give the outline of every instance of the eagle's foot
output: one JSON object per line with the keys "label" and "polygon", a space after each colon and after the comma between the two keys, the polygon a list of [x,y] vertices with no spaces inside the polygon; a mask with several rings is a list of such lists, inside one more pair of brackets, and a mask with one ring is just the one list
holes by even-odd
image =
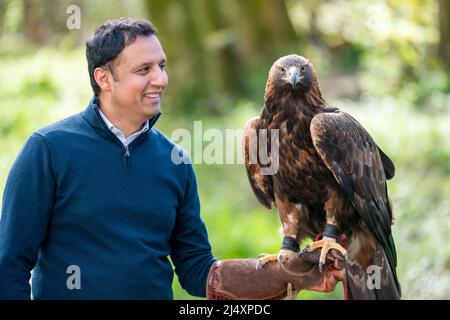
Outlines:
{"label": "eagle's foot", "polygon": [[335,239],[330,238],[326,238],[312,243],[307,245],[301,252],[300,254],[304,253],[305,252],[311,252],[319,248],[322,248],[319,260],[319,269],[321,273],[323,271],[323,267],[325,264],[327,255],[330,250],[334,249],[338,251],[344,256],[345,260],[349,259],[348,258],[348,254],[345,248],[338,244]]}
{"label": "eagle's foot", "polygon": [[258,256],[256,267],[257,270],[261,269],[264,265],[270,262],[276,262],[280,265],[284,264],[288,259],[288,255],[284,253],[287,250],[282,250],[277,254],[269,255],[264,253]]}
{"label": "eagle's foot", "polygon": [[256,267],[257,270],[261,269],[266,263],[277,261],[277,255],[275,254],[271,255],[263,253],[259,255],[257,260]]}

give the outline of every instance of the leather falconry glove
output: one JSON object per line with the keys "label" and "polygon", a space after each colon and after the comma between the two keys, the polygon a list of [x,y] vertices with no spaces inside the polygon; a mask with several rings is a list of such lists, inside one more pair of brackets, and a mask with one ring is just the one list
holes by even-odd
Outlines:
{"label": "leather falconry glove", "polygon": [[287,262],[281,265],[276,262],[270,262],[260,269],[256,269],[257,259],[233,259],[217,261],[211,266],[207,281],[207,299],[212,300],[238,300],[242,299],[249,300],[292,299],[303,289],[324,292],[333,291],[337,283],[344,278],[344,259],[341,254],[333,250],[328,253],[324,270],[320,272],[318,266],[320,251],[308,252],[291,256]]}

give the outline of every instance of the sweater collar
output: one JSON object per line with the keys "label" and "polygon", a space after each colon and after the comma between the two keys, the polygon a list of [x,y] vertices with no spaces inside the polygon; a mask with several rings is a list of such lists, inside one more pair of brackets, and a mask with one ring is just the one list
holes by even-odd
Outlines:
{"label": "sweater collar", "polygon": [[[97,96],[94,96],[90,101],[88,105],[85,110],[80,114],[89,124],[95,128],[99,129],[103,132],[109,133],[110,131],[107,126],[104,122],[99,113],[99,100]],[[151,129],[159,118],[162,112],[160,112],[148,120],[148,128],[147,132]]]}

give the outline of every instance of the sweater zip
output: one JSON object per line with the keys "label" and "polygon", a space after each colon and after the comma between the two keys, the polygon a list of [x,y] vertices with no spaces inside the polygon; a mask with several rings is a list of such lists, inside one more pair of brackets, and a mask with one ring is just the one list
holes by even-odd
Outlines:
{"label": "sweater zip", "polygon": [[113,133],[108,129],[109,133],[117,143],[118,144],[123,148],[124,162],[125,168],[128,168],[129,166],[129,160],[131,156],[129,149],[129,145],[125,146],[119,138]]}
{"label": "sweater zip", "polygon": [[[148,130],[143,132],[132,141],[129,145],[125,146],[125,151],[124,155],[125,159],[125,165],[127,169],[129,166],[129,162],[131,157],[130,146],[132,146],[142,139],[145,135],[150,129]],[[117,137],[116,138],[120,141]]]}
{"label": "sweater zip", "polygon": [[150,129],[150,128],[142,133],[128,145],[126,147],[122,142],[106,125],[102,119],[100,115],[98,110],[95,110],[98,119],[103,127],[108,131],[109,135],[113,137],[113,138],[120,146],[124,147],[124,156],[125,168],[129,168],[131,155],[129,147],[142,138]]}
{"label": "sweater zip", "polygon": [[108,129],[107,130],[109,131],[110,137],[111,135],[118,145],[119,145],[123,148],[124,164],[125,168],[129,168],[131,154],[129,150],[129,145],[125,146],[119,138],[113,133]]}
{"label": "sweater zip", "polygon": [[125,146],[125,155],[124,153],[125,159],[125,167],[128,168],[129,166],[129,161],[130,157],[129,146],[127,146],[129,145]]}

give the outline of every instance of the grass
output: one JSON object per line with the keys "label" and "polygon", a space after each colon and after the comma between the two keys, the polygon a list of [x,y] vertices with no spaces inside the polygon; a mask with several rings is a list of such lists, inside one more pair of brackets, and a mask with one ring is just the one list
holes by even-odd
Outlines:
{"label": "grass", "polygon": [[[396,223],[393,229],[398,253],[398,274],[403,287],[403,297],[407,299],[450,299],[450,250],[449,246],[450,224],[450,127],[450,107],[443,108],[438,114],[415,111],[392,96],[379,101],[367,99],[357,102],[344,100],[331,102],[349,112],[364,125],[384,151],[393,159],[397,169],[396,176],[389,184],[389,192],[394,204]],[[91,95],[83,52],[77,51],[62,53],[43,49],[32,56],[4,57],[0,59],[0,148],[0,189],[3,190],[7,174],[14,159],[27,137],[36,129],[84,109]],[[263,252],[273,253],[278,251],[281,240],[279,229],[280,224],[275,211],[269,212],[259,205],[251,191],[242,165],[217,165],[195,164],[203,215],[207,227],[214,255],[219,259],[252,258]],[[259,102],[243,101],[221,118],[203,116],[199,119],[175,113],[168,104],[163,103],[164,114],[157,123],[157,127],[170,137],[175,128],[185,128],[192,130],[194,120],[202,120],[204,128],[218,128],[222,133],[225,128],[242,128],[247,118],[260,112]],[[335,292],[327,294],[300,292],[299,299],[342,299],[342,285]],[[176,299],[193,299],[179,285],[175,277],[173,286]],[[170,88],[168,95],[176,94],[176,88]]]}

